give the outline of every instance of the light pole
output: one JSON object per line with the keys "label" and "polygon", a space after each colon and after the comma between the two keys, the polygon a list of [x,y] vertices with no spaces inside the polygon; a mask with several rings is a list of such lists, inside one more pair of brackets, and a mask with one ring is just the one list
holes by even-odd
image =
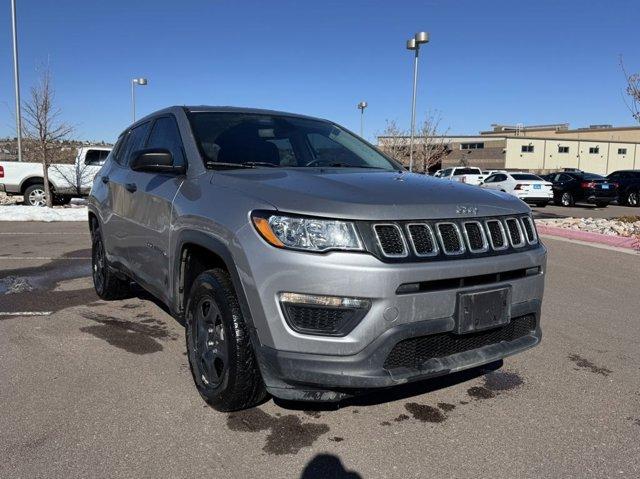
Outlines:
{"label": "light pole", "polygon": [[409,171],[412,172],[413,168],[413,148],[415,128],[416,97],[417,91],[418,65],[418,61],[420,45],[428,43],[429,39],[429,34],[426,32],[420,32],[413,35],[415,36],[407,41],[406,48],[415,52],[414,61],[414,74],[413,85],[412,106],[411,127],[410,148]]}
{"label": "light pole", "polygon": [[135,122],[136,118],[135,92],[135,87],[136,85],[145,86],[148,84],[148,80],[145,78],[139,77],[141,78],[136,78],[132,79],[131,87],[132,109],[132,114],[133,122]]}
{"label": "light pole", "polygon": [[369,105],[366,101],[360,101],[362,102],[358,103],[357,108],[361,110],[360,134],[361,137],[363,137],[364,113],[365,108]]}
{"label": "light pole", "polygon": [[14,77],[15,95],[15,99],[17,138],[18,161],[22,161],[22,145],[21,141],[22,135],[21,108],[19,77],[18,54],[17,31],[16,8],[16,0],[11,0],[12,16],[12,24],[13,46]]}

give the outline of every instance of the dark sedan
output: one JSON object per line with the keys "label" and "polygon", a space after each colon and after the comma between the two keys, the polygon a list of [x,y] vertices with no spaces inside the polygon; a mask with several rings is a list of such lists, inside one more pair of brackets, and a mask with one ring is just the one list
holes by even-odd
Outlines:
{"label": "dark sedan", "polygon": [[577,203],[593,204],[599,207],[606,206],[617,199],[617,184],[600,175],[590,173],[575,171],[563,172],[554,174],[550,179],[554,195],[554,201],[556,205],[568,206],[572,206]]}
{"label": "dark sedan", "polygon": [[623,170],[619,171],[616,171],[608,175],[607,179],[618,184],[619,203],[623,205],[635,207],[640,206],[640,170]]}

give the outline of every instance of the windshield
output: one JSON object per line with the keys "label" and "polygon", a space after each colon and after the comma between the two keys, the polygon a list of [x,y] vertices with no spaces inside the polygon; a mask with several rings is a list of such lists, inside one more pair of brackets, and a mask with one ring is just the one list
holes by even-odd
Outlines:
{"label": "windshield", "polygon": [[342,167],[398,170],[402,168],[390,160],[360,139],[332,123],[325,121],[274,115],[219,112],[192,112],[189,117],[197,143],[208,167],[242,168],[269,167]]}
{"label": "windshield", "polygon": [[477,175],[482,174],[480,169],[476,168],[458,168],[454,170],[454,176],[459,175],[468,175],[466,174]]}

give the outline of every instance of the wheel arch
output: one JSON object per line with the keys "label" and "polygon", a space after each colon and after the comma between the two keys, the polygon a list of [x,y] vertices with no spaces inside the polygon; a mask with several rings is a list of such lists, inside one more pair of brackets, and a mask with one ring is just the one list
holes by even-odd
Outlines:
{"label": "wheel arch", "polygon": [[[37,184],[44,184],[44,178],[41,176],[30,176],[22,181],[20,185],[20,194],[24,195],[26,189],[30,186]],[[49,180],[49,185],[52,192],[55,192],[55,187],[53,183]]]}

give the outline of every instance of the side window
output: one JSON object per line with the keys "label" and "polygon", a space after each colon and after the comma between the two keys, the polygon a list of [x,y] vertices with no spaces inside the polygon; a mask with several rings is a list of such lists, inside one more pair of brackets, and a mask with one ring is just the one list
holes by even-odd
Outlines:
{"label": "side window", "polygon": [[146,148],[163,148],[169,150],[173,157],[174,165],[179,166],[185,166],[185,161],[182,142],[178,127],[175,120],[171,117],[161,117],[155,121],[147,142]]}
{"label": "side window", "polygon": [[495,182],[501,182],[506,180],[507,179],[506,175],[502,174],[499,174],[495,175]]}
{"label": "side window", "polygon": [[118,153],[116,159],[118,163],[124,166],[128,165],[131,159],[133,153],[143,148],[144,143],[149,132],[150,122],[147,122],[132,129],[129,133],[125,143]]}

